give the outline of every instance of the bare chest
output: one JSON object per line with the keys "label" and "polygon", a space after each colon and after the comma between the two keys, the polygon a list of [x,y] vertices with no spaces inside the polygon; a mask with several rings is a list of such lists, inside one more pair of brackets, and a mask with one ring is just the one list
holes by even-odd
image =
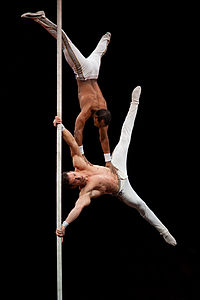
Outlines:
{"label": "bare chest", "polygon": [[119,187],[118,180],[117,176],[111,173],[110,170],[103,170],[103,172],[100,172],[99,170],[98,174],[94,174],[88,177],[88,183],[90,183],[93,189],[95,189],[99,191],[103,194],[107,194],[106,193],[110,194],[118,192]]}

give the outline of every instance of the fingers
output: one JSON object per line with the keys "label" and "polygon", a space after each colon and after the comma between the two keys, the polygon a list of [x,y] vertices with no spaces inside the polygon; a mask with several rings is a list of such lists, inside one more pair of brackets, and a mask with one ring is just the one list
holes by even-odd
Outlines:
{"label": "fingers", "polygon": [[60,118],[57,116],[55,116],[55,118],[53,122],[53,124],[56,128],[57,124],[61,124],[62,122],[61,118]]}
{"label": "fingers", "polygon": [[63,237],[65,234],[66,233],[62,230],[56,229],[56,235],[60,237]]}

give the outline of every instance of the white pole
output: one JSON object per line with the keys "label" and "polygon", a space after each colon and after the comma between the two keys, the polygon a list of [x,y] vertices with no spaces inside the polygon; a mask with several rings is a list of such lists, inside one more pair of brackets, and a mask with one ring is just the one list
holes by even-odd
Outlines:
{"label": "white pole", "polygon": [[[57,116],[62,117],[62,0],[57,0]],[[61,210],[62,184],[61,178],[62,168],[62,134],[61,127],[59,124],[57,127],[57,158],[56,183],[57,187],[56,198],[56,216],[57,228],[61,228],[61,224],[62,218]],[[62,300],[62,245],[61,238],[57,237],[57,299]]]}

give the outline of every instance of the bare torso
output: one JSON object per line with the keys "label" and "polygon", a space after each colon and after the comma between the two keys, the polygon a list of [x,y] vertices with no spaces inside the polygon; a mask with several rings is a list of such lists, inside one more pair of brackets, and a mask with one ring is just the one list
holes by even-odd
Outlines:
{"label": "bare torso", "polygon": [[78,90],[78,95],[81,111],[83,108],[83,107],[87,105],[88,109],[92,110],[90,111],[92,112],[101,109],[107,109],[107,105],[102,93],[97,82],[97,80],[91,79],[84,81],[77,80]]}
{"label": "bare torso", "polygon": [[82,187],[81,193],[87,192],[90,190],[97,190],[101,192],[103,194],[114,194],[118,192],[119,188],[119,182],[118,178],[117,173],[115,173],[109,168],[101,166],[95,165],[89,165],[87,169],[83,170],[76,170],[78,171],[84,175],[85,175],[87,179],[87,183],[83,189]]}

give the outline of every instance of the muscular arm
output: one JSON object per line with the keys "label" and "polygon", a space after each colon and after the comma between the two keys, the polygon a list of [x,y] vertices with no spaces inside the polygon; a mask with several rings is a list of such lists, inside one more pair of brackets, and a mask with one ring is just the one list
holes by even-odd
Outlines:
{"label": "muscular arm", "polygon": [[[80,170],[86,169],[88,165],[88,163],[83,157],[81,153],[78,145],[75,140],[75,139],[71,133],[65,128],[64,127],[62,134],[63,132],[63,138],[70,148],[72,160],[73,160],[73,164],[74,168],[76,168]],[[56,116],[53,122],[53,123],[56,128],[57,124],[62,124],[62,120],[57,116]]]}
{"label": "muscular arm", "polygon": [[88,164],[84,158],[83,157],[81,153],[78,145],[71,133],[65,128],[63,131],[63,138],[69,146],[70,147],[71,155],[73,161],[73,165],[75,169],[76,168],[80,170],[86,169],[88,165]]}
{"label": "muscular arm", "polygon": [[110,153],[109,139],[108,136],[107,132],[108,130],[108,126],[104,127],[99,128],[99,137],[102,149],[104,153]]}
{"label": "muscular arm", "polygon": [[80,196],[79,198],[76,202],[74,207],[68,215],[65,221],[69,224],[75,220],[79,216],[82,211],[84,207],[88,206],[91,202],[91,198],[95,198],[100,196],[101,194],[101,192],[97,190],[93,190],[93,191],[88,192]]}
{"label": "muscular arm", "polygon": [[76,119],[75,123],[74,136],[75,139],[79,147],[80,146],[83,144],[83,131],[85,124],[85,123],[89,118],[91,115],[90,106],[84,106],[84,107]]}
{"label": "muscular arm", "polygon": [[72,134],[65,128],[63,131],[63,138],[70,148],[72,158],[75,155],[81,156],[81,153],[79,148]]}

